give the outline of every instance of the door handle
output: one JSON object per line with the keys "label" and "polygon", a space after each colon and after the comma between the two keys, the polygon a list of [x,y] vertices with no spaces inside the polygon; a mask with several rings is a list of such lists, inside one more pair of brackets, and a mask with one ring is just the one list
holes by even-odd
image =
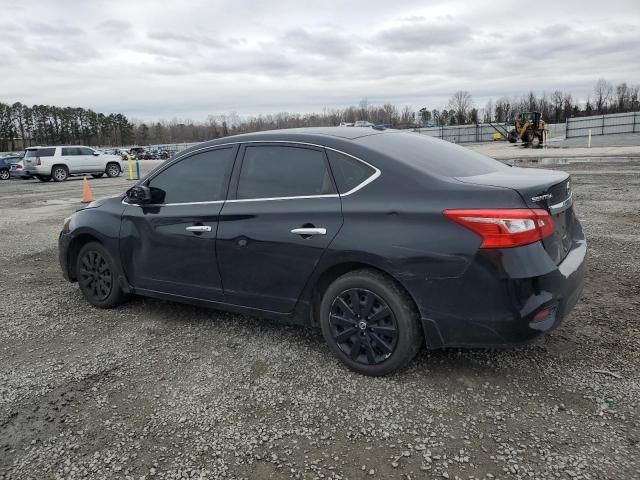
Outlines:
{"label": "door handle", "polygon": [[304,236],[325,235],[326,235],[326,228],[322,228],[311,227],[307,228],[296,228],[291,230],[291,233],[300,235]]}
{"label": "door handle", "polygon": [[186,228],[187,231],[197,233],[209,232],[213,231],[211,226],[201,225],[196,225],[187,227]]}

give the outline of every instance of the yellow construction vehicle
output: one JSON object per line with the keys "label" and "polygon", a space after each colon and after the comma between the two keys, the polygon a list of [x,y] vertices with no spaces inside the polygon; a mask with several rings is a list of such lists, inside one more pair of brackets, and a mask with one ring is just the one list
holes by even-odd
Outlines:
{"label": "yellow construction vehicle", "polygon": [[543,121],[539,112],[522,112],[515,120],[514,129],[511,130],[507,138],[510,143],[516,143],[520,139],[523,143],[525,147],[540,147],[545,141],[547,131],[545,122]]}

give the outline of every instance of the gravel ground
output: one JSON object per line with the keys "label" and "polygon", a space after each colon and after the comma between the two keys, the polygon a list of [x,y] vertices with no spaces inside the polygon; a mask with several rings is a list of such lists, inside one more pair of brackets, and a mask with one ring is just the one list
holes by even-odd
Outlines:
{"label": "gravel ground", "polygon": [[[154,300],[136,299],[112,311],[97,310],[84,302],[76,286],[62,280],[56,258],[56,238],[64,217],[80,206],[81,183],[76,179],[60,184],[23,181],[1,182],[0,275],[3,297],[0,307],[0,479],[95,478],[165,479],[174,478],[526,478],[609,479],[640,478],[640,354],[638,318],[640,299],[640,161],[620,163],[567,164],[560,168],[572,172],[578,212],[588,236],[590,268],[582,301],[563,325],[551,335],[526,346],[501,351],[424,351],[408,369],[387,378],[368,378],[349,372],[334,359],[317,331]],[[90,180],[95,197],[125,190],[125,179]]]}

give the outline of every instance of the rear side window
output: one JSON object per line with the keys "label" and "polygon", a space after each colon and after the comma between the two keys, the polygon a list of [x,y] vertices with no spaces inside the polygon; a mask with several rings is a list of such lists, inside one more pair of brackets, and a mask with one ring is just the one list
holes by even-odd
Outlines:
{"label": "rear side window", "polygon": [[233,148],[225,148],[200,153],[190,156],[167,168],[151,179],[148,183],[152,196],[152,202],[156,204],[183,203],[203,202],[225,200],[228,181],[234,159],[233,154]]}
{"label": "rear side window", "polygon": [[348,156],[331,150],[326,150],[329,159],[332,171],[340,194],[346,193],[350,191],[372,176],[376,172],[373,168],[360,161]]}
{"label": "rear side window", "polygon": [[251,146],[246,148],[239,179],[237,194],[237,199],[252,199],[281,197],[312,196],[336,193],[327,165],[324,152],[305,148],[282,146]]}
{"label": "rear side window", "polygon": [[81,155],[80,150],[79,148],[73,147],[63,147],[62,150],[61,155],[64,156],[72,156]]}

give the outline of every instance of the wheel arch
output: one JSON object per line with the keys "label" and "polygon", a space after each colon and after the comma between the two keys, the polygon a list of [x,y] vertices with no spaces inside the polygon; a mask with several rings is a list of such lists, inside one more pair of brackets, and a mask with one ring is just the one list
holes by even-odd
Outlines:
{"label": "wheel arch", "polygon": [[103,245],[103,242],[98,237],[93,234],[88,232],[84,232],[74,237],[69,244],[65,261],[67,262],[67,271],[69,272],[69,276],[72,281],[77,281],[76,262],[77,256],[84,245],[91,242],[95,242]]}
{"label": "wheel arch", "polygon": [[388,278],[397,284],[405,291],[415,307],[416,311],[420,312],[416,301],[411,293],[400,280],[386,269],[382,267],[376,262],[369,259],[354,259],[350,260],[346,260],[328,265],[318,272],[308,289],[308,296],[312,313],[311,318],[311,325],[315,326],[319,326],[318,315],[318,310],[322,296],[331,283],[341,276],[350,272],[364,269],[376,271]]}

